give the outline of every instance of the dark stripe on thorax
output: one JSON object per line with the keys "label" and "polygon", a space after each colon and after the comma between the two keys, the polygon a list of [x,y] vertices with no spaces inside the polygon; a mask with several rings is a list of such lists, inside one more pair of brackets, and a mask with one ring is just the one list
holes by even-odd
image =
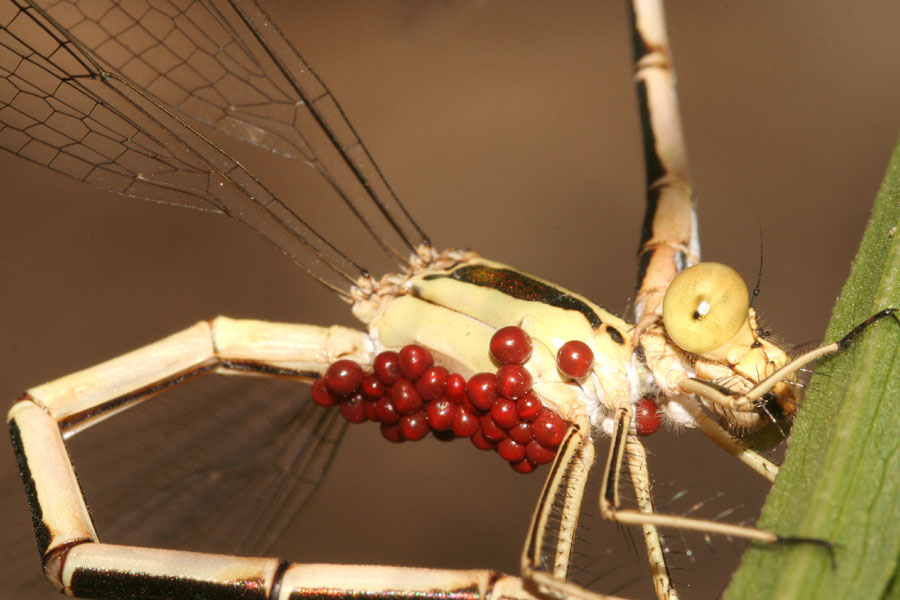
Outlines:
{"label": "dark stripe on thorax", "polygon": [[443,277],[448,277],[466,283],[494,289],[514,298],[542,303],[559,308],[580,312],[589,322],[595,330],[602,326],[602,321],[595,311],[585,302],[564,292],[559,288],[543,283],[516,271],[508,269],[497,269],[483,265],[464,265],[454,269],[447,275],[427,275],[424,280],[431,280]]}

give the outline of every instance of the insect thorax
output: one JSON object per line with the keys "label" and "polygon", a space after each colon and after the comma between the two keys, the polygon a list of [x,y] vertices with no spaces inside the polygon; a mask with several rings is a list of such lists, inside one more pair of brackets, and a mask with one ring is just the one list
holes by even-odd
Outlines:
{"label": "insect thorax", "polygon": [[[439,364],[467,376],[497,369],[488,349],[491,336],[500,328],[513,325],[520,327],[531,337],[534,347],[531,358],[524,364],[534,379],[534,390],[546,404],[570,422],[583,413],[595,427],[616,408],[626,406],[635,400],[631,382],[632,345],[630,324],[579,295],[541,279],[469,252],[445,251],[430,265],[403,276],[387,276],[368,294],[361,294],[353,312],[367,324],[376,347],[394,349],[414,342],[430,349]],[[565,376],[558,367],[557,352],[570,340],[585,342],[593,353],[593,366],[585,376],[576,378]]]}

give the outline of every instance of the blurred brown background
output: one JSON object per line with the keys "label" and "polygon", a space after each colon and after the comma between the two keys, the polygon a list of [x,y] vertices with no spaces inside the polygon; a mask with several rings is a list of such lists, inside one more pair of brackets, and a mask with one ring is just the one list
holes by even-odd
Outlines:
{"label": "blurred brown background", "polygon": [[[623,2],[400,2],[264,2],[264,6],[335,94],[392,185],[437,245],[467,247],[556,281],[621,314],[631,298],[643,197],[640,140],[630,76],[630,50]],[[704,258],[733,264],[751,283],[756,277],[761,229],[766,260],[759,309],[766,324],[791,344],[819,341],[864,226],[900,124],[900,79],[898,75],[900,4],[890,2],[820,2],[676,3],[668,13],[695,186]],[[323,324],[352,323],[344,306],[246,230],[224,218],[107,195],[5,154],[0,155],[4,214],[0,221],[0,396],[11,400],[30,386],[107,359],[215,314]],[[382,442],[375,427],[355,427],[320,493],[277,551],[287,559],[516,569],[521,542],[544,473],[525,478],[465,443],[392,446]],[[668,433],[653,441],[653,465],[687,489],[700,479],[726,491],[733,504],[758,502],[765,492],[743,469],[727,460],[697,433]],[[11,452],[0,452],[0,571],[5,581],[24,581],[25,573],[9,571],[22,554],[34,555],[27,512]],[[283,195],[305,190],[303,166],[236,146],[252,171]],[[697,581],[687,597],[716,597],[737,557],[726,545],[705,588]],[[47,586],[28,589],[31,598],[55,598]],[[634,554],[624,557],[640,578],[645,569]],[[638,584],[623,592],[638,597],[647,590]],[[443,524],[428,517],[440,509]]]}

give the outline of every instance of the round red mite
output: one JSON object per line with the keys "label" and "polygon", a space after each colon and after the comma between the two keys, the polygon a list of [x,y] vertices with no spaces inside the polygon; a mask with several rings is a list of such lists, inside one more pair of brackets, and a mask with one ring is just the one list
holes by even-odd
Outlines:
{"label": "round red mite", "polygon": [[490,352],[494,359],[501,364],[514,364],[521,365],[529,359],[532,353],[532,343],[530,338],[524,330],[516,326],[508,326],[500,329],[495,332],[490,341]]}
{"label": "round red mite", "polygon": [[657,404],[650,398],[644,397],[635,404],[635,425],[638,436],[648,436],[653,434],[660,428],[662,421],[662,416],[658,409]]}
{"label": "round red mite", "polygon": [[329,390],[338,395],[347,396],[356,392],[359,388],[362,381],[363,373],[362,369],[357,363],[350,360],[342,359],[330,365],[326,372],[324,377],[325,383]]}
{"label": "round red mite", "polygon": [[[371,371],[366,372],[359,364],[346,359],[338,360],[327,368],[325,374],[312,384],[312,399],[323,407],[337,406],[345,419],[355,424],[370,420],[379,422],[382,435],[393,443],[422,440],[430,433],[437,439],[446,441],[458,437],[469,437],[474,446],[484,450],[493,449],[519,473],[529,473],[539,465],[552,461],[568,427],[561,418],[542,404],[540,399],[531,391],[532,376],[521,364],[531,356],[531,340],[518,326],[499,329],[492,340],[491,353],[501,365],[496,373],[487,372],[476,374],[469,380],[440,366],[435,366],[431,353],[421,345],[407,345],[398,352],[386,351],[376,355]],[[635,427],[641,432],[651,428],[654,417],[659,420],[653,401],[647,400],[649,405],[636,405]]]}
{"label": "round red mite", "polygon": [[590,371],[594,359],[593,352],[587,344],[579,340],[570,340],[562,345],[559,350],[557,356],[557,363],[561,372],[567,376],[575,379],[579,379],[586,376]]}

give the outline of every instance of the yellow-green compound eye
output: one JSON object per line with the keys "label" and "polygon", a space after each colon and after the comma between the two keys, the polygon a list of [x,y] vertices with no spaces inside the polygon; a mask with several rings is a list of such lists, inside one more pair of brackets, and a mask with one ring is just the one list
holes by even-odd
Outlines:
{"label": "yellow-green compound eye", "polygon": [[679,347],[691,353],[702,354],[719,348],[737,334],[748,318],[749,295],[745,282],[735,270],[724,264],[708,262],[695,265],[677,275],[666,291],[663,304],[663,319],[667,334]]}

